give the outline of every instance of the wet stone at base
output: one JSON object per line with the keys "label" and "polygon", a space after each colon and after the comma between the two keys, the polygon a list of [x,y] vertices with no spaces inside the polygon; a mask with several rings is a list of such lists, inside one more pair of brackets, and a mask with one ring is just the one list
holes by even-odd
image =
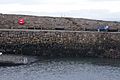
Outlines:
{"label": "wet stone at base", "polygon": [[8,54],[3,54],[1,55],[0,56],[0,64],[3,65],[1,64],[6,64],[6,65],[8,64],[11,65],[9,64],[13,65],[11,64],[16,65],[25,64],[29,64],[34,62],[38,60],[37,57],[29,56],[18,55]]}

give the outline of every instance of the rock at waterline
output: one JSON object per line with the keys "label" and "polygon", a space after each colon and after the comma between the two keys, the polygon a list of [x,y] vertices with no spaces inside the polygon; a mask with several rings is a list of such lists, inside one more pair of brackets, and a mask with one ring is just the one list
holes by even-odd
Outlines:
{"label": "rock at waterline", "polygon": [[0,55],[2,55],[2,52],[0,52]]}
{"label": "rock at waterline", "polygon": [[0,57],[0,64],[2,67],[2,64],[7,64],[5,65],[9,64],[13,65],[11,64],[15,65],[24,64],[29,64],[34,62],[38,60],[37,57],[29,56],[18,55],[8,54],[1,54]]}

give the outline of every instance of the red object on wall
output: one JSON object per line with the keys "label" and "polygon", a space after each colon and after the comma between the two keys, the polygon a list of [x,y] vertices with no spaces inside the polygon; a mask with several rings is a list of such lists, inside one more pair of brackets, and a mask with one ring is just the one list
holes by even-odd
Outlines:
{"label": "red object on wall", "polygon": [[25,24],[25,20],[22,18],[18,20],[18,22],[20,25],[24,25]]}

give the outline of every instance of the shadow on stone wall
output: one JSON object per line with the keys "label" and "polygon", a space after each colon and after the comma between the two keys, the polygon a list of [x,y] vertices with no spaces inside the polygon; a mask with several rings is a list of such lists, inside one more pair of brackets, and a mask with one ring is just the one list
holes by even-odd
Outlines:
{"label": "shadow on stone wall", "polygon": [[3,53],[8,54],[16,54],[31,55],[36,55],[42,57],[40,56],[47,57],[57,57],[55,58],[60,57],[93,57],[108,58],[120,58],[120,49],[119,47],[120,45],[116,44],[118,43],[114,44],[104,42],[99,44],[94,45],[88,44],[74,44],[74,46],[69,45],[65,46],[64,44],[52,43],[54,44],[27,44],[11,45],[13,44],[9,45],[11,44],[7,45],[9,44],[4,45],[0,45],[1,48],[4,49],[5,52]]}

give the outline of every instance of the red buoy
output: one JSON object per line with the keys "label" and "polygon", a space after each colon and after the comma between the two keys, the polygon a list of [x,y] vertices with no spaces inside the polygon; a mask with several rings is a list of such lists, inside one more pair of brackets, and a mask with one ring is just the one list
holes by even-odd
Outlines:
{"label": "red buoy", "polygon": [[22,18],[18,20],[18,22],[20,25],[24,25],[25,24],[25,20]]}

